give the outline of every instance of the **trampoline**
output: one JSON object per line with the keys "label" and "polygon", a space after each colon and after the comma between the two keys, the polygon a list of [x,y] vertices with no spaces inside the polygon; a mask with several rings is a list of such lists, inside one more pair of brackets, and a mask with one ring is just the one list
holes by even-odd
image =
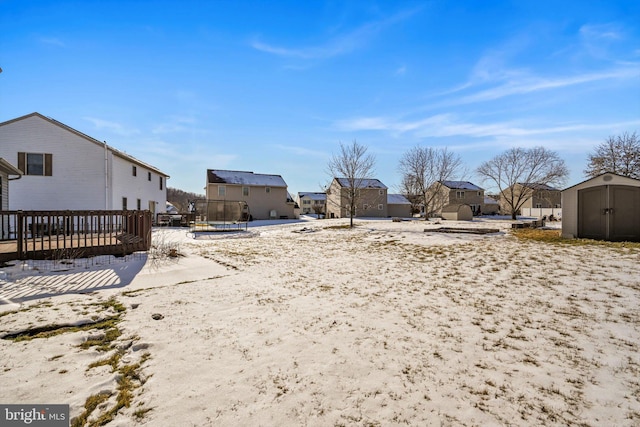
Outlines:
{"label": "trampoline", "polygon": [[251,216],[248,204],[244,201],[220,200],[211,200],[202,199],[191,201],[189,205],[191,221],[189,221],[189,232],[195,233],[200,232],[213,232],[247,230],[247,222],[251,220]]}

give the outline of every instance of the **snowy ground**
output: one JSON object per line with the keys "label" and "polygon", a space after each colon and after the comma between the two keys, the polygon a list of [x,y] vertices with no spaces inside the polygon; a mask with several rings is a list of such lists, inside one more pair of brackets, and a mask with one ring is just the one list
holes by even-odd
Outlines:
{"label": "snowy ground", "polygon": [[[89,260],[19,263],[0,272],[0,337],[43,326],[111,322],[111,330],[82,328],[44,338],[19,341],[0,339],[0,403],[69,403],[72,417],[86,417],[89,422],[111,413],[110,426],[401,425],[544,425],[627,426],[640,425],[640,250],[522,242],[510,235],[510,220],[485,219],[472,222],[358,221],[355,230],[344,229],[345,220],[255,223],[248,231],[194,236],[181,229],[154,230],[154,240],[161,249],[120,259],[101,257]],[[501,232],[488,235],[424,232],[442,226],[496,228]],[[161,256],[173,247],[183,256],[174,259]]]}

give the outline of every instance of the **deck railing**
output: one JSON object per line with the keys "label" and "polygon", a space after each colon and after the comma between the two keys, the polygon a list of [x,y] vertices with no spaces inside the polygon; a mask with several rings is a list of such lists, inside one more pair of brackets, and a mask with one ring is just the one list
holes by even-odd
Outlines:
{"label": "deck railing", "polygon": [[96,255],[124,255],[138,251],[150,250],[151,241],[152,214],[148,211],[0,211],[0,261],[15,259],[54,259],[86,257]]}

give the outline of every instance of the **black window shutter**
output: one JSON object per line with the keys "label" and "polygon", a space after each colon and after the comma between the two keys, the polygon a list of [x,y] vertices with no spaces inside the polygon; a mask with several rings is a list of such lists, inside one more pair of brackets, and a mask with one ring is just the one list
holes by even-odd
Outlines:
{"label": "black window shutter", "polygon": [[45,154],[45,176],[52,176],[52,154]]}
{"label": "black window shutter", "polygon": [[19,169],[24,173],[22,174],[26,174],[26,153],[24,152],[19,152],[18,155],[18,169]]}

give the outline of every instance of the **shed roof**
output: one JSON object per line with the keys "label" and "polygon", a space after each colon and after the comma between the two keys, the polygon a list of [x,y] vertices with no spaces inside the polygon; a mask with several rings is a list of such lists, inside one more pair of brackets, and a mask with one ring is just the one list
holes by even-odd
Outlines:
{"label": "shed roof", "polygon": [[304,197],[309,199],[312,200],[326,200],[326,193],[322,192],[298,192],[298,196],[301,200]]}
{"label": "shed roof", "polygon": [[388,194],[387,197],[387,203],[388,205],[393,204],[403,204],[408,205],[412,204],[410,202],[404,195],[400,194]]}
{"label": "shed roof", "polygon": [[561,191],[557,189],[546,184],[540,183],[517,183],[520,185],[524,187],[530,188],[534,190],[555,191]]}
{"label": "shed roof", "polygon": [[280,175],[258,174],[248,171],[217,170],[207,169],[207,182],[211,184],[217,183],[224,184],[255,186],[284,187],[288,187],[286,183]]}
{"label": "shed roof", "polygon": [[640,180],[622,175],[610,172],[606,172],[596,176],[583,181],[579,183],[575,184],[570,187],[565,188],[565,189],[561,191],[564,192],[573,188],[589,182],[591,181],[595,181],[602,177],[606,175],[610,175],[615,176],[624,180],[628,180],[629,184],[633,185],[636,184],[640,185]]}
{"label": "shed roof", "polygon": [[498,205],[499,203],[497,200],[491,197],[487,196],[485,196],[484,199],[484,204],[486,205],[490,204],[494,204]]}
{"label": "shed roof", "polygon": [[[356,183],[358,186],[358,188],[367,188],[385,189],[389,188],[382,183],[382,182],[377,179],[364,178],[362,179],[356,179]],[[335,178],[335,179],[341,187],[350,187],[349,178]]]}
{"label": "shed roof", "polygon": [[455,181],[447,180],[445,181],[441,181],[442,185],[443,185],[451,189],[470,190],[480,191],[484,189],[470,182],[466,181]]}
{"label": "shed roof", "polygon": [[451,213],[464,211],[468,209],[470,212],[470,206],[466,204],[450,204],[443,207],[442,210],[443,213]]}

